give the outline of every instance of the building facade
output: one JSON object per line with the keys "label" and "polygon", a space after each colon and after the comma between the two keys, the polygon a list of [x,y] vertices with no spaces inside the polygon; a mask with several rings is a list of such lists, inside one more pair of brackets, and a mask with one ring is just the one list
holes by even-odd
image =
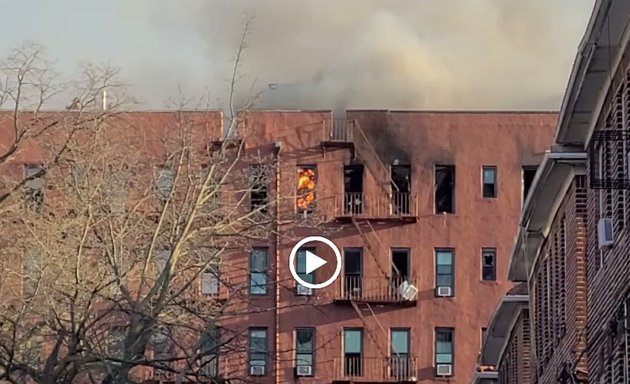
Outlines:
{"label": "building facade", "polygon": [[[347,111],[344,119],[336,119],[330,111],[253,111],[243,114],[234,132],[227,134],[221,113],[202,114],[200,135],[195,136],[193,147],[202,151],[236,137],[244,155],[239,165],[250,173],[265,167],[267,177],[243,199],[253,212],[265,201],[274,200],[267,213],[275,225],[268,232],[221,256],[219,283],[200,275],[199,295],[221,295],[228,302],[219,320],[212,351],[212,375],[258,383],[383,382],[433,382],[468,383],[474,372],[484,329],[498,301],[513,285],[506,277],[514,228],[525,196],[552,136],[557,117],[556,113],[373,111]],[[295,283],[288,269],[288,256],[297,241],[312,234],[330,238],[343,252],[342,275],[328,288],[310,290]],[[138,140],[127,141],[126,150],[139,153],[157,153],[161,141],[154,135],[167,129],[177,114],[131,113],[124,115],[126,132]],[[307,275],[298,254],[297,273],[315,282],[332,274],[335,265],[327,265]],[[35,175],[36,152],[25,151],[15,161],[23,166],[24,176]],[[146,380],[177,380],[176,372],[160,374],[146,373]],[[326,258],[330,249],[306,249]],[[159,188],[170,173],[164,171],[155,181]],[[163,162],[162,155],[156,155],[147,162]]]}

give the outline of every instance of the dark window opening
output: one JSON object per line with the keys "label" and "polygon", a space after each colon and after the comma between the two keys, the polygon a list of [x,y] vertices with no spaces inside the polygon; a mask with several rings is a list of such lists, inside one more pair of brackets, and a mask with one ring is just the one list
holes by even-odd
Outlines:
{"label": "dark window opening", "polygon": [[523,204],[527,197],[534,179],[538,166],[524,166],[522,170],[523,186]]}
{"label": "dark window opening", "polygon": [[201,334],[200,347],[200,372],[202,376],[209,377],[215,377],[219,374],[218,367],[219,354],[221,342],[220,329],[214,326],[210,326]]}
{"label": "dark window opening", "polygon": [[497,168],[494,166],[483,166],[482,169],[482,181],[483,185],[482,190],[482,194],[483,198],[497,198]]}
{"label": "dark window opening", "polygon": [[316,166],[312,165],[301,165],[297,167],[297,195],[296,204],[299,213],[314,213],[316,202],[316,193],[317,173]]}
{"label": "dark window opening", "polygon": [[482,327],[481,330],[481,342],[480,349],[482,348],[485,341],[485,340],[487,333],[487,329],[486,327]]}
{"label": "dark window opening", "polygon": [[362,329],[344,329],[343,335],[344,355],[344,372],[345,376],[362,376],[362,333],[363,335]]}
{"label": "dark window opening", "polygon": [[295,331],[295,344],[296,356],[295,367],[311,367],[311,374],[307,376],[313,376],[315,343],[314,334],[314,328],[297,328]]}
{"label": "dark window opening", "polygon": [[392,199],[392,207],[394,210],[393,214],[410,214],[410,202],[411,182],[410,178],[411,174],[411,170],[409,165],[391,165],[391,177]]}
{"label": "dark window opening", "polygon": [[346,297],[361,297],[362,285],[362,281],[361,277],[362,273],[362,249],[344,249],[344,290]]}
{"label": "dark window opening", "polygon": [[344,167],[344,214],[362,214],[363,199],[364,199],[363,193],[364,165],[349,165]]}
{"label": "dark window opening", "polygon": [[269,182],[268,177],[268,173],[263,165],[258,164],[250,166],[250,206],[251,211],[259,210],[261,212],[266,213],[268,204],[268,186]]}
{"label": "dark window opening", "polygon": [[455,166],[451,165],[435,165],[435,205],[436,213],[455,213]]}
{"label": "dark window opening", "polygon": [[496,249],[492,248],[483,248],[482,251],[482,281],[496,281]]}

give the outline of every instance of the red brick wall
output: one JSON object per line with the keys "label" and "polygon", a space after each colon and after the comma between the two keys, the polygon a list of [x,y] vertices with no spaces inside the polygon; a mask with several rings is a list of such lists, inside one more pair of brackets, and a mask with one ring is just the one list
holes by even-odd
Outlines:
{"label": "red brick wall", "polygon": [[531,345],[530,328],[529,311],[525,309],[520,313],[510,336],[504,353],[498,367],[500,380],[500,384],[522,384],[529,383],[530,375],[530,353]]}
{"label": "red brick wall", "polygon": [[535,340],[533,348],[534,356],[533,360],[534,364],[532,382],[552,383],[565,362],[576,364],[579,357],[579,367],[585,368],[586,356],[581,353],[585,346],[586,289],[585,252],[586,192],[586,176],[576,175],[552,223],[548,236],[537,259],[532,280],[530,284],[530,305],[534,310],[533,325]]}

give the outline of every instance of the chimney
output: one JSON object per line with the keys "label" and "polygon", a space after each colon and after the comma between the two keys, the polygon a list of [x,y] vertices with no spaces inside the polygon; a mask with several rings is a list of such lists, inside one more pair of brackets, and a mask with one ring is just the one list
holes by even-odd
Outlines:
{"label": "chimney", "polygon": [[102,109],[103,111],[107,110],[107,90],[105,89],[102,94]]}

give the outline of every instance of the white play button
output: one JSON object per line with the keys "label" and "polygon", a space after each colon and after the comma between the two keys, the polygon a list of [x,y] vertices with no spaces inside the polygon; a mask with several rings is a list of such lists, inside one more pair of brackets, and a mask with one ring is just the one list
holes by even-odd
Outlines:
{"label": "white play button", "polygon": [[321,258],[309,251],[306,251],[305,263],[306,269],[306,274],[310,274],[311,273],[322,266],[327,263],[324,259]]}
{"label": "white play button", "polygon": [[[293,248],[289,256],[289,269],[293,277],[299,285],[312,289],[319,289],[327,287],[333,283],[341,273],[342,263],[341,253],[336,245],[329,239],[319,236],[309,236],[299,241]],[[311,243],[312,242],[317,242],[322,243],[329,247],[334,253],[337,265],[333,274],[328,280],[320,283],[310,283],[303,280],[296,271],[295,261],[297,252],[306,244]],[[326,264],[328,262],[311,252],[307,251],[305,253],[305,274],[309,274]]]}

